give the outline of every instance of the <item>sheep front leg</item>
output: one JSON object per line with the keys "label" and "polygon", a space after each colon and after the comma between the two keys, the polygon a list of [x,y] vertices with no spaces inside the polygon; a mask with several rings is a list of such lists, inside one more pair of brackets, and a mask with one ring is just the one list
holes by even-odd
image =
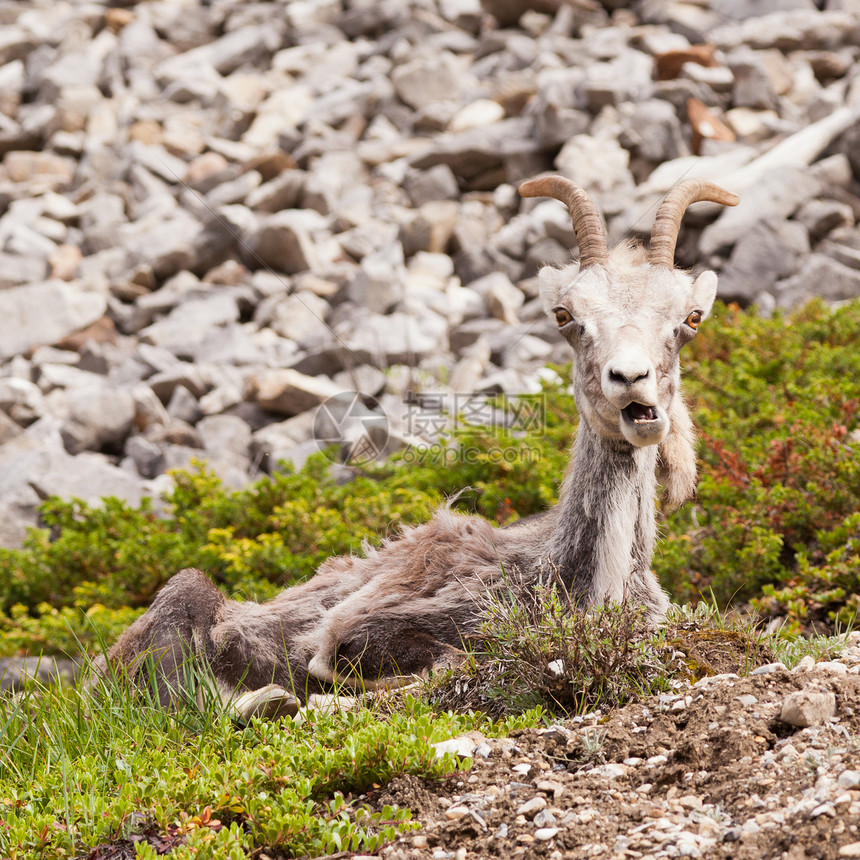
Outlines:
{"label": "sheep front leg", "polygon": [[[149,609],[127,629],[107,654],[107,661],[123,666],[137,685],[145,684],[147,671],[152,671],[152,679],[160,704],[166,707],[174,705],[180,700],[197,696],[201,691],[201,674],[208,670],[216,650],[211,633],[227,600],[202,571],[188,568],[174,575],[158,593]],[[218,689],[217,693],[223,696],[225,691]]]}

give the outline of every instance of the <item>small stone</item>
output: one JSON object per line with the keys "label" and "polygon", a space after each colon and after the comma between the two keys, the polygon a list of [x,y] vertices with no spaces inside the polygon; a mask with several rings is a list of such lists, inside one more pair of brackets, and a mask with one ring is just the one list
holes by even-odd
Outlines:
{"label": "small stone", "polygon": [[523,815],[529,818],[533,817],[537,812],[547,807],[548,803],[545,797],[541,795],[539,795],[532,798],[521,805],[517,811],[517,815]]}
{"label": "small stone", "polygon": [[699,689],[706,688],[712,685],[737,679],[739,676],[735,673],[724,673],[719,675],[706,676],[702,678],[693,685],[693,689]]}
{"label": "small stone", "polygon": [[837,782],[840,787],[846,789],[856,789],[860,788],[860,771],[852,770],[845,770],[839,776]]}
{"label": "small stone", "polygon": [[269,411],[289,416],[295,415],[317,406],[324,401],[341,393],[342,389],[330,380],[320,376],[309,376],[287,368],[280,368],[261,372],[250,379],[248,393],[260,406]]}
{"label": "small stone", "polygon": [[468,807],[461,805],[456,805],[448,808],[444,814],[445,818],[452,820],[458,820],[467,817],[470,813]]}
{"label": "small stone", "polygon": [[695,810],[701,809],[703,805],[703,801],[701,797],[694,795],[687,795],[678,799],[679,804],[686,809]]}
{"label": "small stone", "polygon": [[564,794],[566,788],[561,783],[554,780],[543,780],[538,782],[536,786],[538,790],[551,792],[556,800]]}
{"label": "small stone", "polygon": [[860,857],[860,842],[855,842],[840,846],[837,856],[851,858]]}
{"label": "small stone", "polygon": [[847,664],[837,661],[819,661],[813,666],[811,671],[826,674],[846,674],[848,670]]}
{"label": "small stone", "polygon": [[758,702],[758,699],[754,696],[750,694],[746,694],[735,697],[735,701],[738,701],[742,706],[746,707],[750,707]]}
{"label": "small stone", "polygon": [[533,819],[535,826],[539,828],[544,827],[553,827],[556,823],[556,819],[552,812],[548,809],[542,809],[536,814]]}
{"label": "small stone", "polygon": [[452,754],[463,759],[472,757],[477,746],[477,742],[472,738],[464,735],[444,741],[438,742],[432,745],[435,751],[435,757],[440,758],[446,754]]}
{"label": "small stone", "polygon": [[834,716],[836,709],[835,695],[831,691],[800,690],[788,695],[783,702],[779,718],[782,722],[799,727],[806,727],[822,723]]}
{"label": "small stone", "polygon": [[775,662],[759,666],[750,673],[751,676],[766,675],[772,674],[779,671],[788,669],[783,662]]}
{"label": "small stone", "polygon": [[806,655],[798,662],[792,670],[793,673],[797,673],[808,672],[815,664],[815,659],[810,655]]}
{"label": "small stone", "polygon": [[554,838],[559,832],[558,828],[554,827],[544,827],[536,830],[534,834],[535,839],[542,841],[548,841]]}
{"label": "small stone", "polygon": [[617,779],[627,775],[628,769],[625,765],[616,763],[608,763],[591,769],[585,772],[590,775],[596,775],[608,779]]}

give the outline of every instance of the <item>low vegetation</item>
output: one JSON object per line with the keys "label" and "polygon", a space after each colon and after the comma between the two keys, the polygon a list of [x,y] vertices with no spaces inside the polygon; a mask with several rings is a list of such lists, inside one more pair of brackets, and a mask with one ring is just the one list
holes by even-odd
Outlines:
{"label": "low vegetation", "polygon": [[[607,607],[584,618],[570,614],[563,594],[550,589],[530,601],[509,600],[489,608],[485,635],[467,664],[414,697],[398,698],[355,713],[316,714],[301,722],[258,723],[239,729],[214,706],[166,713],[117,690],[96,702],[77,690],[39,689],[0,699],[0,857],[99,856],[100,844],[126,845],[130,856],[244,857],[265,846],[290,857],[348,850],[369,851],[411,826],[406,810],[368,811],[361,799],[398,774],[417,773],[440,779],[459,764],[452,759],[434,759],[431,743],[471,729],[494,735],[556,713],[604,709],[721,669],[721,648],[747,666],[773,658],[792,663],[808,652],[822,655],[837,648],[839,639],[802,640],[799,633],[835,633],[855,623],[860,589],[860,350],[860,302],[832,312],[815,302],[785,320],[759,318],[721,307],[688,349],[686,388],[701,435],[702,472],[697,502],[663,518],[655,567],[677,604],[665,628],[650,636],[642,634],[635,611]],[[77,501],[48,500],[41,509],[45,528],[32,532],[23,550],[0,550],[0,655],[97,651],[145,608],[158,588],[181,566],[203,567],[230,595],[261,600],[310,575],[323,559],[427,517],[448,495],[468,486],[453,504],[503,523],[543,509],[553,502],[576,423],[574,403],[563,382],[546,388],[541,422],[503,432],[472,427],[420,457],[361,469],[349,484],[337,484],[322,453],[297,475],[286,471],[240,491],[226,491],[206,469],[177,474],[170,497],[135,508],[113,499],[96,509]]]}

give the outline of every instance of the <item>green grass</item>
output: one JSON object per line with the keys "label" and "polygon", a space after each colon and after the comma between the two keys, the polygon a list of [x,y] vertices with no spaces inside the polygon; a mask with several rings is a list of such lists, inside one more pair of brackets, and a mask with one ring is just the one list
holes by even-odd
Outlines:
{"label": "green grass", "polygon": [[372,813],[360,797],[404,773],[439,779],[462,765],[450,755],[437,759],[430,744],[476,728],[490,736],[536,721],[538,713],[500,724],[482,716],[439,713],[410,697],[384,719],[372,708],[328,714],[308,712],[303,720],[255,721],[242,730],[214,705],[168,713],[108,682],[107,696],[36,686],[14,699],[0,697],[0,856],[18,858],[73,857],[102,844],[125,839],[138,841],[138,856],[154,857],[155,846],[172,847],[171,857],[239,858],[262,846],[290,856],[315,855],[343,850],[369,851],[412,827],[408,810],[385,809]]}

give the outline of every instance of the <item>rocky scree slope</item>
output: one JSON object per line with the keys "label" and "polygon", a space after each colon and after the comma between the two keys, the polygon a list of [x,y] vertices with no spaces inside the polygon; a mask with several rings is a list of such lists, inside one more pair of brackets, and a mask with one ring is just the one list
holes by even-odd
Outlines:
{"label": "rocky scree slope", "polygon": [[858,67],[860,8],[856,2],[790,0],[636,3],[546,0],[316,0],[263,2],[0,0],[0,545],[19,545],[40,501],[50,494],[85,498],[158,496],[170,480],[166,471],[204,458],[228,484],[239,486],[286,460],[299,466],[317,447],[313,422],[317,404],[344,391],[376,398],[392,429],[381,455],[410,440],[408,392],[517,394],[539,390],[547,362],[570,357],[541,310],[534,277],[540,264],[567,262],[574,242],[567,214],[556,201],[520,201],[516,183],[543,170],[556,170],[584,185],[604,210],[612,240],[649,232],[654,203],[679,177],[703,176],[743,195],[732,211],[691,211],[678,248],[680,264],[718,268],[722,298],[773,310],[818,295],[835,302],[860,294]]}

